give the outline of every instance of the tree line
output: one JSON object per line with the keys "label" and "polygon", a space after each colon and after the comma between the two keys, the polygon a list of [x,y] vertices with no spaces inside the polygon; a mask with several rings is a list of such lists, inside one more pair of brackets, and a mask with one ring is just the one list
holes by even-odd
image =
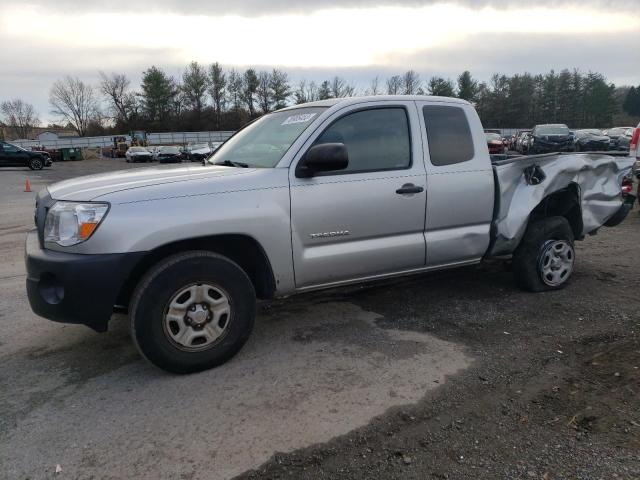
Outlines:
{"label": "tree line", "polygon": [[[225,69],[217,62],[207,66],[191,61],[178,78],[169,75],[162,68],[152,66],[143,72],[140,85],[135,89],[126,74],[99,72],[97,84],[93,85],[75,77],[67,76],[55,82],[48,93],[51,111],[64,126],[74,129],[80,136],[105,134],[135,130],[162,131],[235,130],[256,117],[289,105],[340,97],[387,94],[398,95],[427,94],[462,98],[475,104],[484,126],[498,128],[526,128],[538,123],[566,123],[573,128],[588,127],[607,127],[617,123],[635,124],[640,116],[640,87],[616,86],[599,73],[565,69],[558,73],[553,70],[544,74],[525,73],[512,75],[494,74],[488,82],[476,80],[468,70],[453,79],[434,76],[425,81],[413,70],[386,78],[375,77],[364,88],[337,76],[318,82],[303,79],[294,84],[285,71],[276,68],[268,71]],[[1,102],[0,109],[5,123],[24,139],[31,127],[40,124],[34,107],[20,98]]]}

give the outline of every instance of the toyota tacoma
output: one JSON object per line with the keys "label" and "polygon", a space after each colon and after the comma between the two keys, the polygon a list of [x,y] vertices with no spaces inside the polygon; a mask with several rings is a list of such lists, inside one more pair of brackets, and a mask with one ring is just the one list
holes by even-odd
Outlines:
{"label": "toyota tacoma", "polygon": [[250,335],[256,314],[256,301],[342,285],[480,263],[485,258],[511,256],[516,283],[533,293],[565,287],[576,265],[574,242],[623,220],[635,197],[623,199],[621,185],[634,160],[599,154],[557,154],[512,158],[505,155],[491,159],[481,121],[470,103],[452,98],[416,96],[378,96],[321,101],[287,108],[266,115],[246,126],[225,142],[203,166],[158,167],[83,177],[56,183],[38,193],[35,214],[36,228],[26,240],[27,293],[34,313],[55,321],[82,324],[104,332],[114,311],[128,311],[131,335],[141,354],[161,369],[179,373],[195,372],[222,364],[238,352]]}

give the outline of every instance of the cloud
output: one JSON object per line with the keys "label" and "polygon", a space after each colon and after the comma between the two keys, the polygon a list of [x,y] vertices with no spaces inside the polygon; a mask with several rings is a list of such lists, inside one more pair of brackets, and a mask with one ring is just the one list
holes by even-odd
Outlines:
{"label": "cloud", "polygon": [[[551,69],[576,68],[601,72],[617,84],[640,84],[640,57],[633,45],[640,45],[640,16],[631,16],[612,6],[599,10],[587,6],[599,4],[594,0],[584,0],[575,8],[569,7],[570,2],[554,1],[553,7],[543,8],[545,0],[537,0],[532,10],[518,10],[515,6],[530,7],[532,2],[508,2],[504,0],[462,0],[459,5],[510,5],[507,10],[479,11],[442,4],[425,8],[430,2],[399,2],[403,5],[422,5],[415,8],[397,6],[362,10],[346,9],[345,5],[370,6],[384,3],[346,0],[339,10],[313,10],[313,5],[332,6],[334,0],[311,2],[305,14],[290,12],[280,0],[253,3],[256,8],[243,17],[217,17],[235,10],[233,5],[214,0],[210,2],[154,0],[152,4],[170,10],[184,4],[188,14],[146,13],[145,2],[117,11],[118,0],[110,4],[111,13],[98,13],[98,2],[58,0],[53,8],[50,3],[21,4],[0,0],[0,99],[21,97],[35,104],[43,119],[49,119],[48,92],[52,82],[68,74],[80,76],[83,80],[96,84],[99,70],[127,73],[137,87],[142,71],[152,65],[162,66],[171,75],[179,78],[190,59],[206,64],[219,60],[225,67],[269,69],[278,66],[287,71],[295,83],[301,78],[319,81],[339,74],[364,90],[377,74],[382,82],[390,75],[413,69],[426,81],[432,74],[453,78],[467,68],[478,78],[487,81],[492,73],[545,72]],[[637,3],[617,0],[619,6]],[[253,0],[241,2],[245,9]],[[268,12],[268,17],[255,17]],[[26,16],[29,28],[24,28]]]}
{"label": "cloud", "polygon": [[143,18],[147,12],[167,12],[188,15],[239,15],[251,17],[286,13],[290,14],[309,13],[320,9],[341,8],[370,8],[392,6],[420,7],[446,3],[475,8],[493,7],[500,9],[510,9],[556,7],[567,6],[601,8],[606,11],[625,10],[633,13],[637,12],[638,0],[470,0],[310,0],[299,2],[286,0],[139,0],[134,2],[127,0],[112,0],[108,2],[101,0],[58,0],[54,2],[46,0],[32,0],[24,3],[13,0],[0,0],[0,5],[22,5],[27,4],[58,11],[104,12],[135,13]]}

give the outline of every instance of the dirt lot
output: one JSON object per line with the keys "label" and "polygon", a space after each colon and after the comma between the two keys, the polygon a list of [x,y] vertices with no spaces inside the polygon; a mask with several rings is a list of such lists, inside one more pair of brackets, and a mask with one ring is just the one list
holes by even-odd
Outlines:
{"label": "dirt lot", "polygon": [[640,254],[640,216],[636,207],[625,223],[578,244],[578,264],[572,283],[562,292],[527,294],[513,287],[508,265],[502,262],[263,303],[255,335],[235,360],[216,370],[182,378],[164,374],[140,361],[127,336],[125,320],[115,316],[111,331],[100,336],[78,326],[57,325],[29,313],[23,290],[22,243],[33,209],[33,197],[20,191],[27,175],[38,186],[69,176],[114,168],[113,160],[58,165],[45,173],[3,170],[0,179],[0,265],[0,478],[227,478],[240,474],[239,478],[564,479],[640,479]]}

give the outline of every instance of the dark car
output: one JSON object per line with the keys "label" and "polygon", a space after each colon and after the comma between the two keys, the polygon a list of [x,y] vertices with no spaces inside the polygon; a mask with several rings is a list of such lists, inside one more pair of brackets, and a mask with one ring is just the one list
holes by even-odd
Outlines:
{"label": "dark car", "polygon": [[527,153],[532,154],[538,154],[560,152],[567,152],[574,151],[574,138],[566,124],[545,124],[543,125],[536,125],[532,131],[528,144]]}
{"label": "dark car", "polygon": [[633,127],[614,127],[604,131],[603,133],[608,136],[609,136],[610,140],[610,149],[617,149],[621,148],[619,144],[619,140],[620,136],[624,134],[629,129],[633,130]]}
{"label": "dark car", "polygon": [[631,144],[635,129],[633,128],[628,128],[621,134],[617,137],[617,141],[616,148],[622,151],[630,151],[630,144]]}
{"label": "dark car", "polygon": [[160,149],[157,156],[159,163],[178,163],[182,162],[183,155],[179,148],[175,146],[165,146]]}
{"label": "dark car", "polygon": [[580,130],[576,130],[574,139],[575,151],[605,151],[609,149],[610,143],[610,137],[604,134],[601,130],[595,129],[582,129]]}
{"label": "dark car", "polygon": [[496,133],[485,132],[485,134],[490,155],[491,154],[503,154],[507,153],[507,148],[504,141],[500,135]]}
{"label": "dark car", "polygon": [[40,151],[30,151],[18,146],[4,142],[0,142],[0,167],[9,167],[24,166],[34,170],[41,170],[44,166],[48,167],[52,165],[51,159],[48,153]]}

